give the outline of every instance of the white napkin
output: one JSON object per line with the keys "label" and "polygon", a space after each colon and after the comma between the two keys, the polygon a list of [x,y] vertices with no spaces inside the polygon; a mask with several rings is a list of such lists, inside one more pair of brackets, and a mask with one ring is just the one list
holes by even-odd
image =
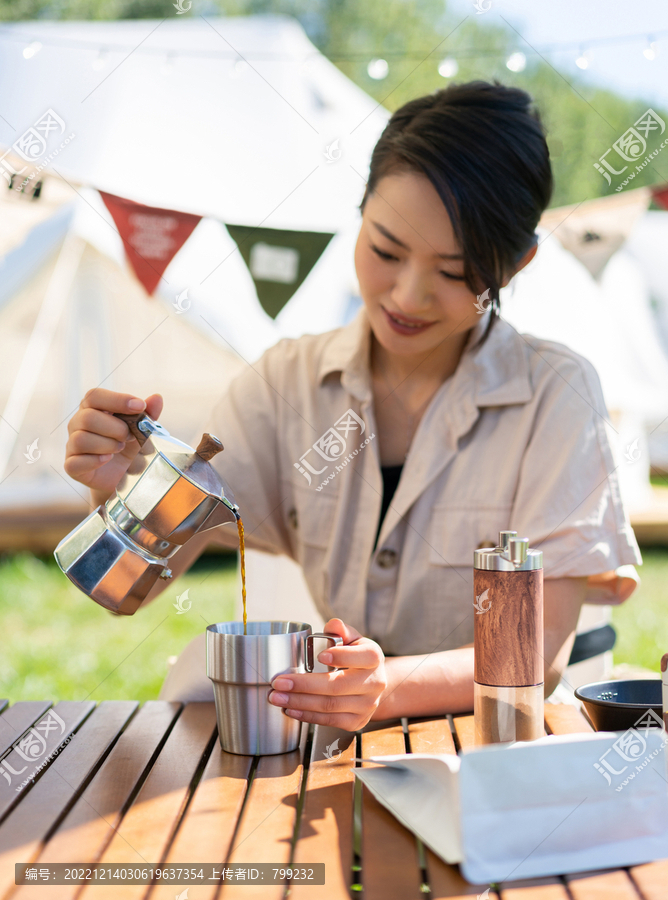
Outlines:
{"label": "white napkin", "polygon": [[385,807],[447,863],[459,863],[464,877],[473,884],[487,883],[638,864],[668,856],[668,772],[666,766],[667,733],[658,729],[632,730],[625,732],[551,736],[533,742],[475,748],[459,756],[416,754],[371,758],[383,767],[355,769],[355,773]]}

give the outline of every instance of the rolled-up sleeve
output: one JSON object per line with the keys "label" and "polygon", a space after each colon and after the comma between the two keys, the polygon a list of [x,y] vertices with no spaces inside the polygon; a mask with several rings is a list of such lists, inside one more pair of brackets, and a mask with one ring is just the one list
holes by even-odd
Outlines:
{"label": "rolled-up sleeve", "polygon": [[621,501],[617,472],[618,462],[612,444],[612,434],[597,372],[589,362],[576,354],[543,343],[535,352],[539,352],[543,360],[536,370],[536,414],[531,438],[526,448],[514,504],[513,527],[530,538],[531,546],[543,551],[545,578],[593,576],[613,571],[623,565],[638,564],[642,561],[636,540]]}

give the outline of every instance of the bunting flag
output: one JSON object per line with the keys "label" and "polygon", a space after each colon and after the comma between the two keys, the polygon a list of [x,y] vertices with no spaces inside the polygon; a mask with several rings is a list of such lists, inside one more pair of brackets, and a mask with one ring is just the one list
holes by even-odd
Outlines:
{"label": "bunting flag", "polygon": [[226,224],[226,228],[237,245],[253,279],[261,307],[274,320],[307,277],[334,235],[333,233],[281,230],[268,228]]}
{"label": "bunting flag", "polygon": [[651,197],[650,188],[641,188],[595,199],[571,206],[549,209],[542,216],[539,224],[557,237],[562,245],[574,255],[590,272],[594,278],[598,278],[611,257],[626,240],[639,217],[647,210]]}
{"label": "bunting flag", "polygon": [[100,191],[100,195],[113,218],[124,246],[127,258],[138,279],[149,295],[153,294],[166,268],[193,231],[202,216],[147,206]]}
{"label": "bunting flag", "polygon": [[663,185],[652,188],[652,195],[655,202],[664,209],[668,210],[668,185]]}

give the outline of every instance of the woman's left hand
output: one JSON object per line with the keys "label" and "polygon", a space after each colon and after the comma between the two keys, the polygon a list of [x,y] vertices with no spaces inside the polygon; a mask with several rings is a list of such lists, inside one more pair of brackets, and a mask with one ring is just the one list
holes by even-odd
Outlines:
{"label": "woman's left hand", "polygon": [[359,730],[367,724],[377,708],[387,684],[383,652],[377,643],[361,635],[337,617],[326,622],[325,632],[340,636],[345,644],[329,648],[318,655],[320,663],[341,667],[335,672],[280,675],[273,680],[269,701],[276,706],[283,707],[287,715],[305,722],[337,727],[351,732]]}

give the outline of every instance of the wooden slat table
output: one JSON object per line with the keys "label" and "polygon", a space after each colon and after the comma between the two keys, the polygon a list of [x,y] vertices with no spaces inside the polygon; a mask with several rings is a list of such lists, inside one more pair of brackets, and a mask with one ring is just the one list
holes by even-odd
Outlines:
{"label": "wooden slat table", "polygon": [[[620,869],[496,885],[469,885],[456,868],[445,864],[390,815],[354,777],[354,767],[370,756],[410,752],[455,753],[473,742],[472,716],[407,721],[352,736],[321,728],[304,732],[300,750],[282,756],[255,758],[230,755],[220,750],[213,703],[121,702],[21,702],[11,705],[0,699],[0,900],[43,900],[47,895],[62,900],[166,900],[181,896],[189,900],[284,899],[340,900],[361,895],[368,900],[483,897],[495,900],[656,900],[668,896],[668,859],[624,870]],[[38,869],[51,863],[105,864],[138,866],[219,863],[221,868],[264,863],[280,866],[325,863],[326,885],[255,885],[224,882],[139,885],[56,885],[14,883],[16,862]],[[591,730],[585,718],[573,707],[546,704],[545,723],[547,733],[573,733]],[[32,751],[35,762],[25,761]]]}

